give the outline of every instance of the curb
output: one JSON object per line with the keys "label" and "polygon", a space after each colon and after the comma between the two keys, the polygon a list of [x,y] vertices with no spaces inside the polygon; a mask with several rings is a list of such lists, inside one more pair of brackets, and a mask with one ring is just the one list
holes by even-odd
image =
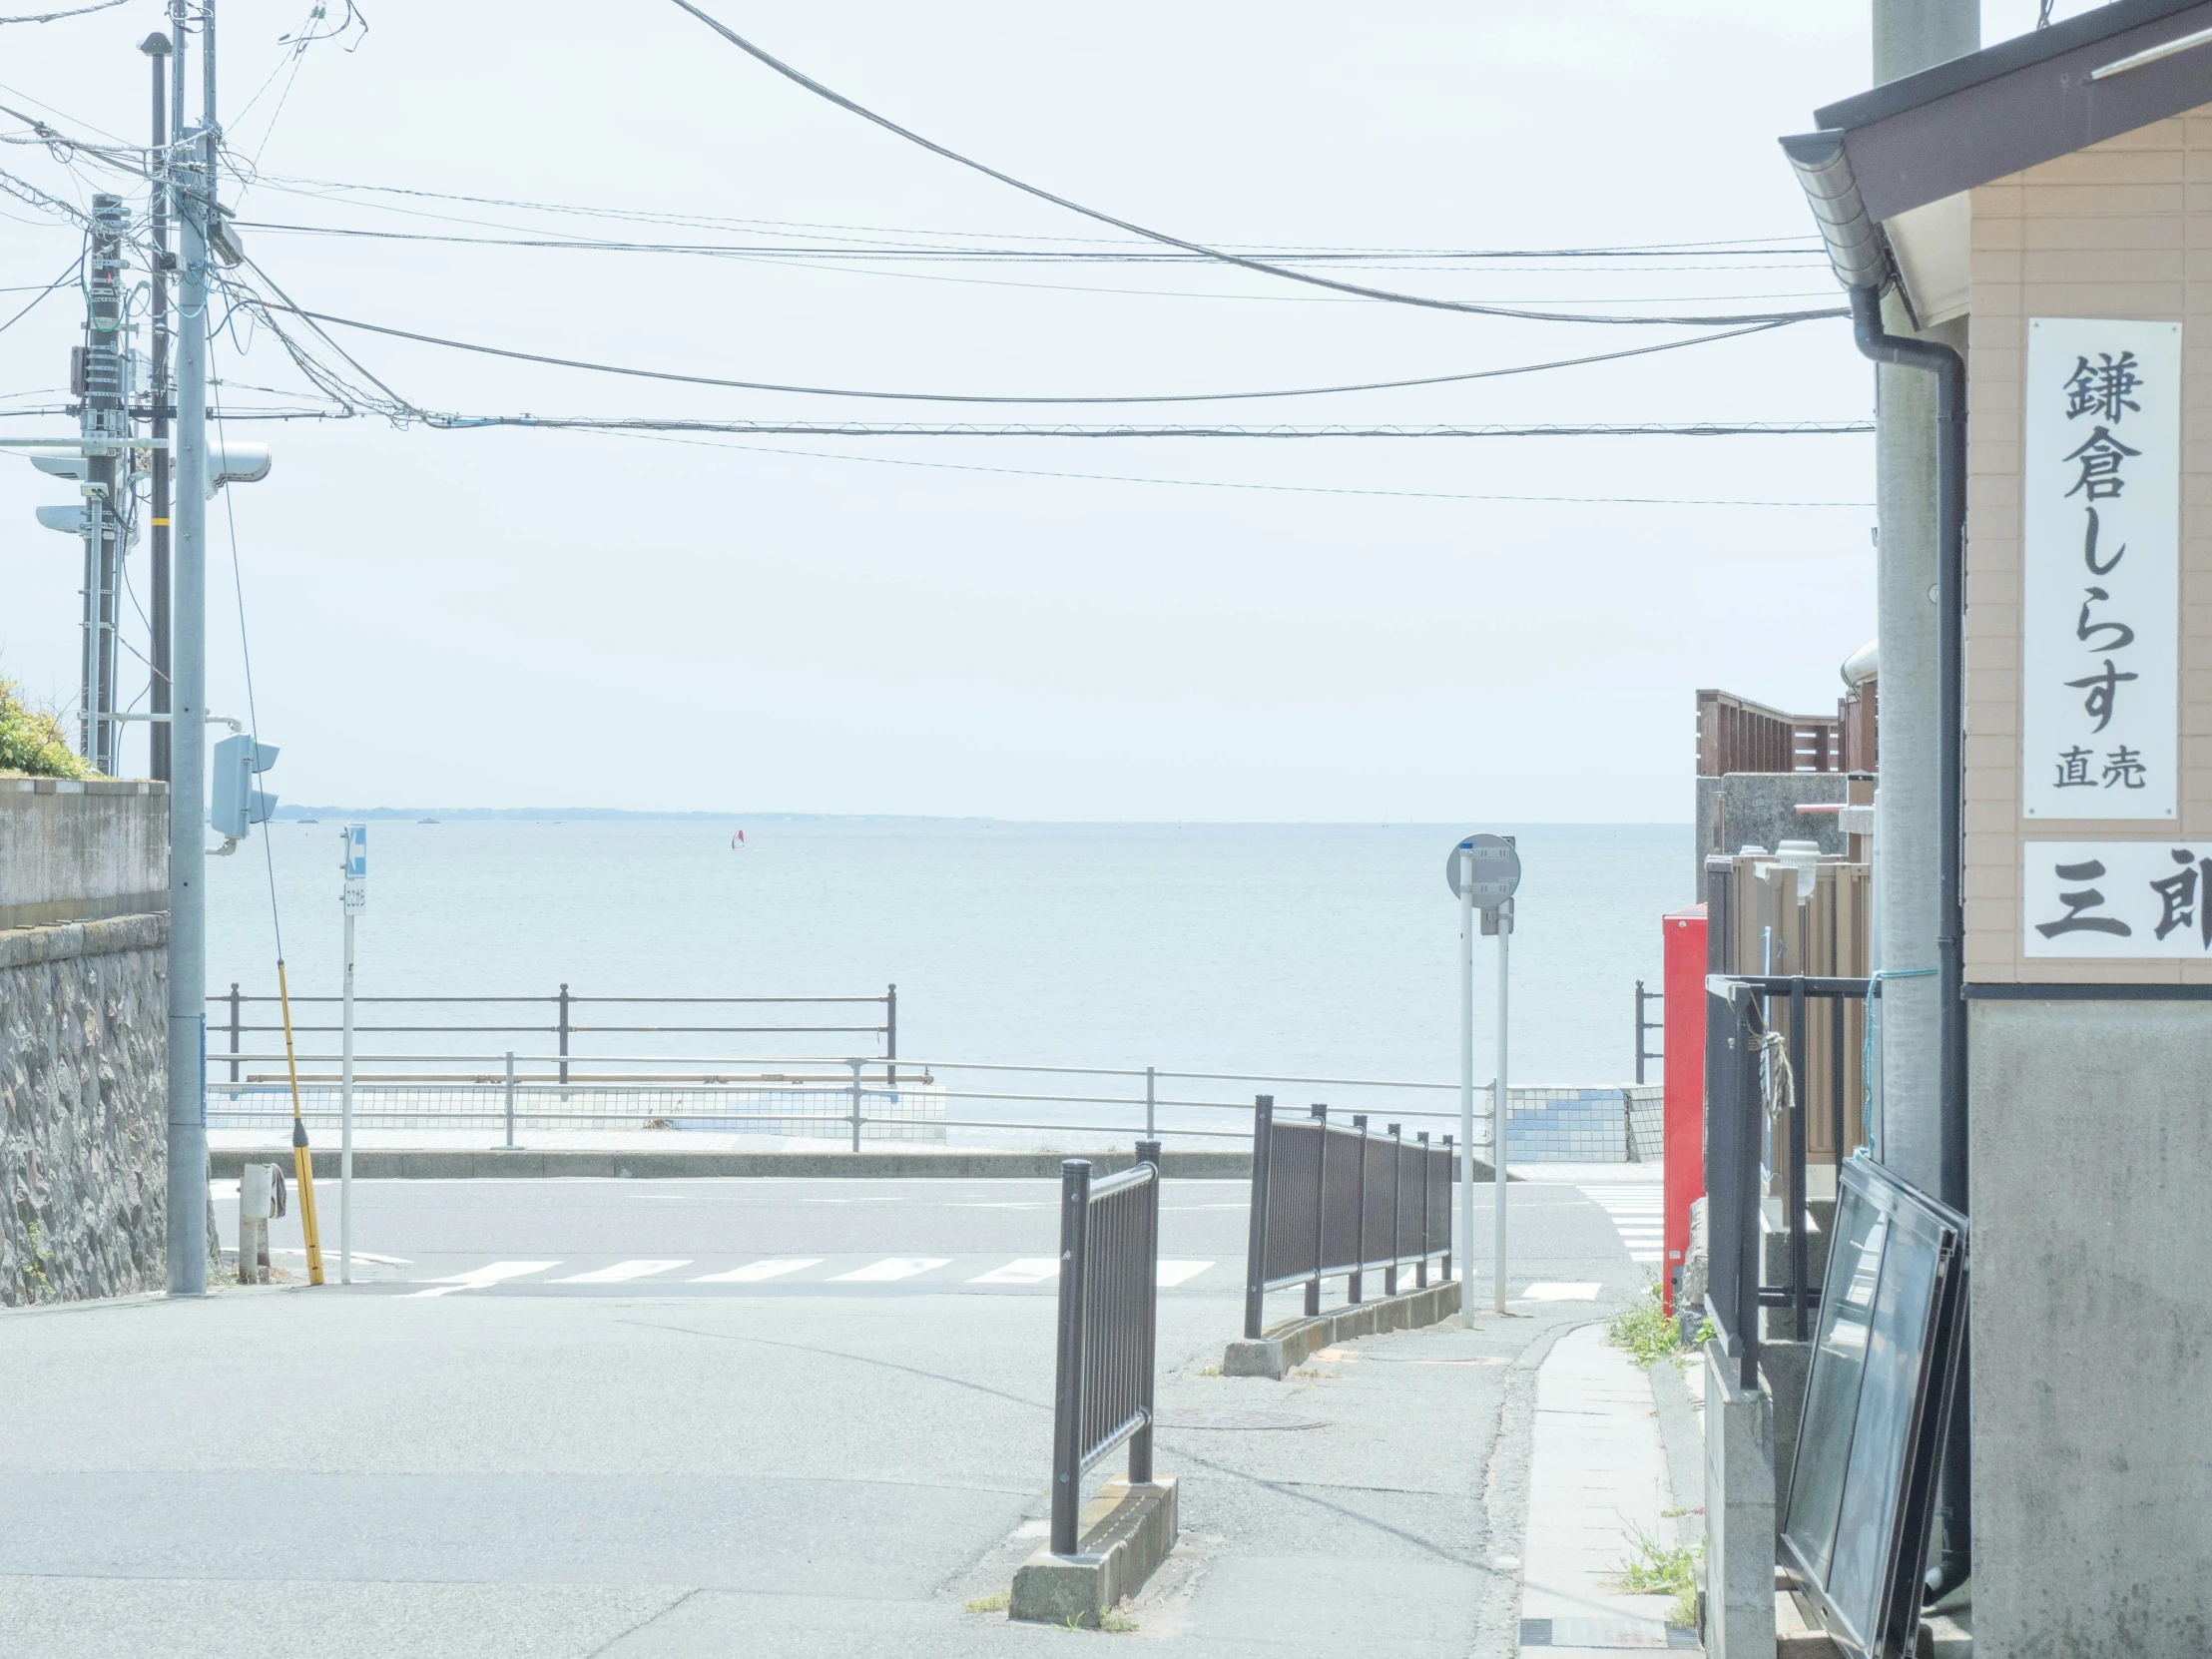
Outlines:
{"label": "curb", "polygon": [[1259,1339],[1241,1339],[1228,1344],[1222,1368],[1222,1375],[1283,1380],[1317,1350],[1344,1339],[1399,1329],[1411,1329],[1434,1324],[1458,1312],[1461,1304],[1461,1281],[1453,1280],[1384,1300],[1357,1305],[1318,1318],[1297,1320]]}
{"label": "curb", "polygon": [[1015,1573],[1008,1610],[1009,1619],[1063,1625],[1072,1620],[1095,1629],[1104,1613],[1135,1593],[1172,1551],[1180,1533],[1177,1478],[1167,1477],[1137,1486],[1123,1479],[1108,1480],[1084,1509],[1079,1530],[1079,1554],[1064,1557],[1040,1548]]}
{"label": "curb", "polygon": [[[702,1177],[1023,1179],[1057,1179],[1063,1159],[1076,1154],[984,1151],[912,1152],[544,1151],[356,1149],[351,1158],[356,1179],[457,1180],[495,1178],[677,1179]],[[1172,1179],[1250,1179],[1250,1152],[1166,1151],[1161,1160],[1162,1177]],[[267,1149],[214,1151],[210,1156],[210,1179],[237,1179],[244,1164],[270,1162],[291,1168],[292,1148],[275,1145]],[[1133,1152],[1085,1152],[1097,1173],[1112,1173],[1134,1165]],[[340,1154],[329,1148],[311,1152],[313,1173],[318,1180],[336,1180]]]}

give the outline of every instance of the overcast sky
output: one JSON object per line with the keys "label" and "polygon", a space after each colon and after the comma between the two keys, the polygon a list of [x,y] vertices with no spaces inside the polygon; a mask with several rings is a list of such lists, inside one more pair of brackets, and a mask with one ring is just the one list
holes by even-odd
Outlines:
{"label": "overcast sky", "polygon": [[[1832,710],[1840,662],[1873,632],[1872,441],[1865,437],[1478,439],[645,438],[562,432],[399,430],[377,418],[233,427],[276,451],[268,480],[231,491],[263,736],[284,751],[272,784],[287,802],[943,814],[1045,819],[1687,821],[1696,687],[1717,686],[1800,712]],[[1806,237],[1810,218],[1773,141],[1869,79],[1865,0],[1584,0],[1546,5],[762,5],[712,0],[707,9],[815,77],[932,138],[1075,200],[1195,240],[1308,249],[1554,249]],[[672,5],[365,3],[369,30],[286,57],[305,0],[221,0],[224,120],[266,182],[233,198],[242,221],[455,236],[576,235],[670,241],[958,240],[1005,249],[1114,234],[914,149],[770,74]],[[728,377],[937,392],[1125,394],[1277,388],[1448,373],[1647,345],[1691,330],[1506,321],[1337,297],[1246,272],[1167,264],[797,263],[332,238],[249,228],[253,256],[303,307],[516,349]],[[739,418],[1431,423],[1851,419],[1871,413],[1872,375],[1837,321],[1674,353],[1459,386],[1180,408],[990,409],[692,388],[513,362],[332,329],[365,366],[419,407],[455,412]],[[1767,310],[1838,302],[1821,261],[1773,258],[1424,263],[1363,278],[1427,293],[1638,312]],[[72,133],[144,142],[147,66],[133,48],[165,11],[153,1],[0,36],[0,99]],[[61,706],[76,697],[78,546],[31,520],[68,488],[0,457],[0,671]],[[0,334],[0,408],[57,403],[82,304],[66,287]],[[1,319],[71,262],[79,234],[9,202],[0,241]],[[224,500],[211,503],[210,706],[247,712]],[[242,317],[216,355],[231,407],[304,406],[298,372]],[[621,223],[304,185],[310,181],[773,223],[752,230]],[[11,144],[0,165],[80,204],[113,177]],[[1985,7],[1985,43],[2033,25],[2034,0]]]}

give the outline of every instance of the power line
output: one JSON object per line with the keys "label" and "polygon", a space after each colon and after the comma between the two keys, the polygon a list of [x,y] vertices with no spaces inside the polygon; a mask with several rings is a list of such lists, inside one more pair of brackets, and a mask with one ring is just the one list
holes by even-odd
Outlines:
{"label": "power line", "polygon": [[998,404],[1121,404],[1188,403],[1328,395],[1455,383],[1544,371],[1657,353],[1767,331],[1781,324],[1769,322],[1647,346],[1553,361],[1425,377],[1308,387],[1228,392],[1127,395],[1063,395],[963,394],[847,388],[757,381],[615,365],[516,350],[438,336],[259,300],[257,308],[283,310],[310,320],[472,353],[629,377],[759,391],[885,400]]}
{"label": "power line", "polygon": [[1193,254],[1265,275],[1369,298],[1426,308],[1521,319],[1619,324],[1738,325],[1756,322],[1784,323],[1849,315],[1846,308],[1715,316],[1568,315],[1412,294],[1343,281],[1171,236],[1083,205],[1023,181],[916,134],[824,85],[747,40],[687,0],[671,1],[759,62],[803,88],[908,142],[1033,197],[1136,236]]}
{"label": "power line", "polygon": [[[569,216],[708,229],[749,229],[765,227],[782,232],[828,231],[905,237],[985,238],[998,241],[1091,245],[1110,255],[1116,250],[1134,251],[1141,245],[1123,240],[993,231],[983,232],[763,219],[549,203],[347,182],[304,179],[236,170],[241,181],[315,200],[328,200],[318,192],[347,192],[505,208]],[[1238,252],[1272,258],[1443,258],[1463,260],[1553,260],[1575,258],[1771,257],[1796,253],[1824,259],[1819,241],[1800,235],[1781,237],[1537,250],[1479,250],[1332,247],[1283,249],[1221,244]],[[489,222],[385,206],[381,211],[467,224]],[[1162,260],[1201,257],[1179,252],[1152,255]]]}
{"label": "power line", "polygon": [[1535,437],[1639,437],[1832,436],[1872,433],[1873,421],[1724,422],[1564,424],[1249,426],[1241,425],[1005,425],[716,420],[645,417],[572,417],[519,414],[486,416],[435,415],[426,417],[432,424],[455,429],[484,427],[853,437],[1233,438],[1284,439],[1341,438],[1409,439]]}
{"label": "power line", "polygon": [[100,0],[100,3],[69,10],[37,15],[24,15],[0,17],[0,25],[27,23],[40,24],[97,13],[126,4],[129,0]]}
{"label": "power line", "polygon": [[1430,500],[1560,504],[1625,504],[1652,506],[1873,509],[1874,502],[1721,498],[1665,498],[1529,495],[1400,490],[1090,473],[922,460],[909,457],[845,454],[745,443],[724,443],[652,433],[619,432],[602,434],[703,447],[801,458],[1038,478],[1272,492]]}

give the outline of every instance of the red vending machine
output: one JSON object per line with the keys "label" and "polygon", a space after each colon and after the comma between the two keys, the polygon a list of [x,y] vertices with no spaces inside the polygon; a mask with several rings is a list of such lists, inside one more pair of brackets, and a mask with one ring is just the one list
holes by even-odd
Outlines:
{"label": "red vending machine", "polygon": [[1662,1285],[1665,1309],[1672,1315],[1678,1273],[1689,1250],[1690,1206],[1704,1194],[1703,1143],[1704,1106],[1705,982],[1708,961],[1706,905],[1701,904],[1664,915],[1663,1094],[1663,1246],[1665,1257]]}

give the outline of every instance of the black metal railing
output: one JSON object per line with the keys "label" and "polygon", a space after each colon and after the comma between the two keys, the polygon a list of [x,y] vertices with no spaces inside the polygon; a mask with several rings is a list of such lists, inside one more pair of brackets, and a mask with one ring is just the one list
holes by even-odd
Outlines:
{"label": "black metal railing", "polygon": [[[1830,1045],[1832,1128],[1839,1166],[1849,1153],[1842,1098],[1846,1003],[1880,993],[1880,979],[1794,975],[1746,976],[1708,975],[1706,1058],[1708,1241],[1707,1313],[1728,1356],[1739,1361],[1744,1387],[1757,1386],[1762,1308],[1788,1309],[1794,1338],[1808,1340],[1819,1297],[1810,1273],[1807,1079],[1811,1001],[1828,1000],[1833,1027]],[[1778,1165],[1786,1174],[1787,1268],[1781,1285],[1765,1284],[1764,1201]],[[1782,1050],[1789,1070],[1782,1076],[1773,1056],[1777,1001],[1785,1004]]]}
{"label": "black metal railing", "polygon": [[1433,1147],[1425,1130],[1409,1145],[1396,1122],[1380,1135],[1370,1132],[1366,1115],[1355,1115],[1349,1128],[1329,1124],[1326,1105],[1313,1105],[1309,1119],[1277,1120],[1272,1095],[1256,1097],[1244,1335],[1253,1340],[1262,1336],[1266,1293],[1296,1285],[1304,1286],[1306,1315],[1320,1314],[1323,1279],[1344,1277],[1349,1304],[1363,1302],[1367,1272],[1382,1270],[1385,1297],[1397,1295],[1400,1268],[1412,1265],[1417,1289],[1427,1287],[1429,1257],[1440,1257],[1440,1279],[1451,1278],[1452,1136]]}
{"label": "black metal railing", "polygon": [[1645,1063],[1653,1059],[1664,1061],[1664,1040],[1660,1050],[1650,1050],[1647,1046],[1648,1035],[1655,1030],[1663,1030],[1664,1020],[1650,1020],[1646,1014],[1650,1004],[1664,1002],[1664,993],[1647,990],[1645,982],[1639,978],[1634,987],[1635,1029],[1634,1083],[1641,1085],[1646,1081]]}
{"label": "black metal railing", "polygon": [[1076,1554],[1084,1472],[1126,1439],[1129,1445],[1128,1478],[1132,1484],[1151,1481],[1158,1260],[1160,1142],[1138,1141],[1134,1167],[1094,1182],[1088,1160],[1063,1161],[1051,1530],[1050,1549],[1060,1555]]}
{"label": "black metal railing", "polygon": [[[553,1036],[557,1045],[560,1081],[568,1081],[572,1037],[600,1035],[697,1036],[868,1036],[879,1040],[884,1060],[897,1059],[897,995],[894,983],[882,995],[797,996],[587,996],[572,994],[564,981],[556,994],[528,996],[356,996],[358,1035],[438,1037],[456,1035]],[[206,1000],[226,1017],[210,1018],[210,1034],[227,1033],[230,1082],[237,1083],[252,1045],[241,1046],[243,1037],[283,1032],[276,995],[244,994],[235,981],[228,992],[209,995]],[[339,1032],[334,1013],[341,996],[291,996],[290,1005],[302,1013],[290,1026],[297,1035]],[[812,1013],[808,1018],[776,1018],[729,1013],[726,1009],[793,1008]],[[846,1008],[881,1010],[858,1024],[835,1010]],[[608,1023],[627,1013],[634,1022],[641,1010],[653,1015],[650,1023]]]}

